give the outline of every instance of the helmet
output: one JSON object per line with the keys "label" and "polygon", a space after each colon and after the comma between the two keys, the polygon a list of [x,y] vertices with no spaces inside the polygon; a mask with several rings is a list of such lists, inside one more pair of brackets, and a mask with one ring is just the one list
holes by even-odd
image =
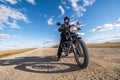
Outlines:
{"label": "helmet", "polygon": [[66,16],[65,18],[64,16],[64,20],[68,19],[70,22],[70,18]]}
{"label": "helmet", "polygon": [[[65,24],[69,24],[70,20],[70,18],[66,16],[65,18],[64,16],[64,20]],[[67,22],[65,21],[68,20]]]}

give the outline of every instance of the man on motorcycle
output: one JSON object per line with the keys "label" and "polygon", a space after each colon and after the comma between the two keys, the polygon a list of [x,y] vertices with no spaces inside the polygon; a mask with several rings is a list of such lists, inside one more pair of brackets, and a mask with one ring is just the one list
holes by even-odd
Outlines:
{"label": "man on motorcycle", "polygon": [[61,34],[60,44],[58,49],[57,58],[58,56],[57,61],[59,61],[62,53],[62,50],[61,43],[65,41],[65,34],[64,36],[65,31],[65,27],[71,28],[70,27],[69,22],[70,24],[70,18],[66,16],[64,19],[64,25],[63,23],[59,29],[57,30],[62,33]]}

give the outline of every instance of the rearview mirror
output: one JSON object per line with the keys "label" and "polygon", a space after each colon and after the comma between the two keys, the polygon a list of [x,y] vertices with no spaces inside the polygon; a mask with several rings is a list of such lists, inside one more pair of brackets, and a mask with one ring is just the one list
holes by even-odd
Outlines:
{"label": "rearview mirror", "polygon": [[80,31],[81,30],[78,26],[77,30]]}
{"label": "rearview mirror", "polygon": [[58,21],[57,26],[60,26],[62,24],[59,22]]}
{"label": "rearview mirror", "polygon": [[82,23],[79,21],[77,21],[77,25],[80,25]]}

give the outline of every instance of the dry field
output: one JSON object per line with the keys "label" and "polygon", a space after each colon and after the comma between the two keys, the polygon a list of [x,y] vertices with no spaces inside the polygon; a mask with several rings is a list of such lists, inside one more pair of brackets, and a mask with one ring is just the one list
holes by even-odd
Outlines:
{"label": "dry field", "polygon": [[[94,44],[87,44],[87,47],[90,48],[120,48],[120,42],[115,42],[109,43],[108,41],[108,43]],[[36,49],[37,48],[29,48],[25,49],[20,49],[12,50],[0,51],[0,57],[8,56],[11,55],[25,52]],[[58,48],[59,45],[55,45],[55,46],[52,47],[54,48]]]}
{"label": "dry field", "polygon": [[[56,54],[58,49],[56,48],[55,47],[58,47],[58,45],[54,47],[54,48],[44,48],[34,49],[36,48],[24,49],[15,50],[1,51],[0,54],[0,80],[41,80],[120,80],[120,42],[116,43],[110,43],[96,44],[92,44],[86,45],[90,48],[88,48],[89,56],[90,59],[88,67],[86,69],[82,69],[82,70],[78,67],[75,61],[73,53],[68,55],[70,56],[64,57],[64,53],[60,61],[57,62],[56,59]],[[10,54],[15,54],[13,55]],[[19,53],[21,54],[18,54]]]}
{"label": "dry field", "polygon": [[88,67],[86,69],[82,69],[82,70],[78,67],[75,61],[74,56],[72,53],[67,56],[68,57],[64,57],[64,53],[60,61],[57,62],[56,59],[57,48],[40,48],[34,50],[22,53],[0,58],[0,80],[120,80],[120,48],[89,48],[88,50],[90,59]]}
{"label": "dry field", "polygon": [[[90,48],[120,48],[120,42],[105,42],[107,43],[94,44],[87,44],[87,47]],[[52,47],[54,48],[58,48],[59,45],[55,45],[55,46]]]}
{"label": "dry field", "polygon": [[87,47],[92,48],[120,48],[120,42],[110,42],[112,43],[108,42],[107,43],[95,44],[87,44]]}
{"label": "dry field", "polygon": [[12,50],[0,51],[0,57],[8,56],[9,55],[21,53],[25,52],[36,49],[34,48],[30,48],[26,49],[20,49]]}

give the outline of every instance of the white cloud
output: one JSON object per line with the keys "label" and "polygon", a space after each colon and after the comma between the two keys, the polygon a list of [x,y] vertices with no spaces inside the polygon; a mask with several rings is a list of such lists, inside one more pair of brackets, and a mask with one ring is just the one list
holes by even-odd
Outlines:
{"label": "white cloud", "polygon": [[48,39],[43,41],[42,42],[42,47],[50,47],[54,45],[55,45],[55,41],[51,40],[52,39]]}
{"label": "white cloud", "polygon": [[84,36],[86,34],[84,33],[81,32],[77,33],[79,36]]}
{"label": "white cloud", "polygon": [[18,0],[5,0],[5,1],[10,3],[11,4],[16,4]]}
{"label": "white cloud", "polygon": [[[4,26],[4,24],[6,24],[11,27],[14,28],[12,27],[16,28],[14,27],[18,28],[20,26],[17,25],[17,21],[20,20],[25,22],[28,23],[29,21],[25,15],[19,11],[17,10],[4,5],[0,5],[0,16],[3,16],[1,17],[0,18],[0,25]],[[13,20],[13,23],[10,22],[9,19]],[[1,27],[1,29],[3,28],[5,27]]]}
{"label": "white cloud", "polygon": [[18,35],[11,35],[11,38],[16,39],[20,39],[22,37]]}
{"label": "white cloud", "polygon": [[94,43],[98,43],[111,42],[120,41],[120,35],[119,34],[116,34],[112,35],[106,35],[102,37],[93,37],[85,39],[86,43],[90,43],[90,44]]}
{"label": "white cloud", "polygon": [[20,27],[14,19],[13,23],[7,22],[7,24],[11,27],[9,28],[14,28],[19,29]]}
{"label": "white cloud", "polygon": [[65,6],[66,9],[70,9],[70,6]]}
{"label": "white cloud", "polygon": [[95,32],[105,31],[113,29],[117,27],[118,28],[120,28],[120,18],[113,24],[105,24],[101,26],[98,26],[90,31]]}
{"label": "white cloud", "polygon": [[113,29],[113,25],[111,24],[105,24],[102,26],[98,26],[94,29],[92,29],[92,32],[103,31],[105,31]]}
{"label": "white cloud", "polygon": [[120,18],[115,22],[117,23],[114,23],[114,26],[120,28]]}
{"label": "white cloud", "polygon": [[53,25],[53,18],[49,18],[48,21],[48,25]]}
{"label": "white cloud", "polygon": [[51,43],[54,41],[49,39],[47,40],[46,40],[42,43],[47,43],[45,44]]}
{"label": "white cloud", "polygon": [[103,33],[105,34],[98,33],[97,35],[91,36],[84,40],[88,43],[98,43],[111,42],[119,42],[120,40],[120,30],[119,32],[120,26],[120,17],[116,22],[112,24],[113,23],[109,24],[104,24],[103,26],[99,26],[91,30],[93,32],[98,32],[105,31],[113,29],[116,29],[111,31],[113,32],[111,34],[109,33]]}
{"label": "white cloud", "polygon": [[76,10],[76,15],[78,15],[78,17],[83,16],[83,12],[86,12],[86,10],[83,6],[79,6]]}
{"label": "white cloud", "polygon": [[78,6],[77,2],[80,0],[70,0],[72,4],[72,7],[76,10]]}
{"label": "white cloud", "polygon": [[[13,4],[17,4],[19,2],[23,0],[0,0],[0,2],[7,3],[9,3],[13,5]],[[26,0],[27,2],[31,4],[36,5],[36,4],[35,0]]]}
{"label": "white cloud", "polygon": [[76,21],[72,21],[70,22],[71,26],[72,24],[76,24],[78,22]]}
{"label": "white cloud", "polygon": [[59,4],[58,9],[60,9],[63,16],[65,13],[65,11],[61,5],[60,6]]}
{"label": "white cloud", "polygon": [[[69,0],[69,2],[70,2],[72,7],[74,11],[74,15],[72,15],[73,17],[76,16],[80,17],[83,16],[83,13],[86,12],[86,7],[91,5],[96,1],[94,0]],[[83,4],[80,4],[81,3]]]}
{"label": "white cloud", "polygon": [[83,0],[83,4],[84,2],[83,6],[87,6],[91,5],[96,1],[94,0]]}
{"label": "white cloud", "polygon": [[120,18],[119,18],[116,23],[116,24],[120,24]]}
{"label": "white cloud", "polygon": [[65,0],[61,0],[61,2],[64,6],[66,4]]}
{"label": "white cloud", "polygon": [[0,30],[3,30],[3,28],[4,27],[0,26]]}
{"label": "white cloud", "polygon": [[75,12],[75,16],[76,15],[79,17],[83,16],[83,12],[87,11],[86,10],[83,6],[79,5],[78,4],[79,0],[70,0],[72,6]]}
{"label": "white cloud", "polygon": [[36,5],[35,0],[26,0],[27,2],[32,4],[35,5]]}
{"label": "white cloud", "polygon": [[27,43],[25,42],[20,42],[22,43],[14,44],[5,44],[5,46],[9,47],[18,48],[22,48],[22,47],[27,45]]}
{"label": "white cloud", "polygon": [[4,29],[4,25],[0,22],[0,30],[3,30]]}
{"label": "white cloud", "polygon": [[21,1],[22,0],[0,0],[0,2],[5,3],[5,4],[9,3],[13,5],[14,5]]}
{"label": "white cloud", "polygon": [[0,43],[2,41],[6,41],[10,36],[11,35],[5,34],[0,34]]}
{"label": "white cloud", "polygon": [[67,9],[70,9],[70,7],[67,3],[69,2],[65,2],[68,0],[61,0],[61,4]]}
{"label": "white cloud", "polygon": [[114,26],[120,28],[120,24],[114,24]]}

